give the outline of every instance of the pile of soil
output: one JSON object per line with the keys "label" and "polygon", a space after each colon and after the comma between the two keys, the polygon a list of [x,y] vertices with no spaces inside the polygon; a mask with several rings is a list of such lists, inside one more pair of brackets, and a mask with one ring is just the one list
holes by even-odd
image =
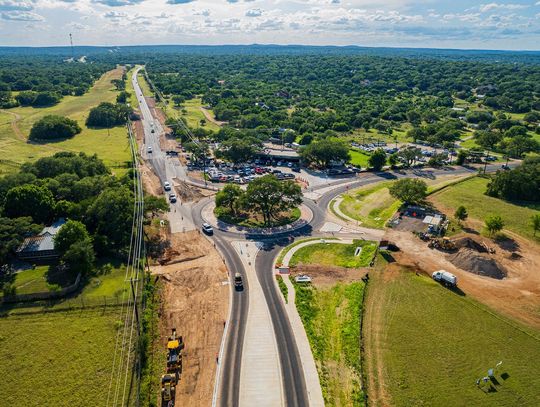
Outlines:
{"label": "pile of soil", "polygon": [[350,282],[359,281],[367,274],[368,270],[367,268],[360,269],[350,269],[342,267],[313,264],[301,264],[291,269],[291,277],[293,278],[297,275],[306,274],[312,278],[313,285],[321,287],[334,285],[339,282],[349,283]]}
{"label": "pile of soil", "polygon": [[456,246],[458,248],[469,248],[481,253],[487,253],[488,251],[487,246],[484,244],[476,241],[469,237],[462,237],[462,238],[454,240],[453,242]]}
{"label": "pile of soil", "polygon": [[507,273],[505,269],[497,263],[497,261],[487,255],[479,253],[472,249],[464,248],[449,257],[450,262],[456,266],[466,271],[479,275],[498,279],[502,279],[506,277]]}
{"label": "pile of soil", "polygon": [[205,196],[199,188],[189,185],[175,178],[174,180],[177,184],[174,189],[181,201],[186,202],[198,201],[205,197]]}

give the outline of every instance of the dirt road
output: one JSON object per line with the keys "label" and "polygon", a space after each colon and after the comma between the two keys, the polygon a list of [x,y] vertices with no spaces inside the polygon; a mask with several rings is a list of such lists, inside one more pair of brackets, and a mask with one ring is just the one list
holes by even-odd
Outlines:
{"label": "dirt road", "polygon": [[229,286],[223,283],[227,281],[227,271],[220,257],[212,245],[196,231],[171,236],[171,248],[176,254],[167,265],[152,267],[152,273],[159,275],[163,285],[164,312],[161,318],[161,329],[162,345],[166,346],[167,338],[172,328],[176,328],[178,333],[184,337],[185,346],[183,364],[183,370],[176,394],[176,406],[210,406],[212,398],[217,359],[228,308]]}

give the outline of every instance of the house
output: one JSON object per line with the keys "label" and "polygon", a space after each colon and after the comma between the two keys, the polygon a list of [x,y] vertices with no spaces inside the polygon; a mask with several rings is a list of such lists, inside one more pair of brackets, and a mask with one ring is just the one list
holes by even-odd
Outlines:
{"label": "house", "polygon": [[38,235],[26,238],[17,250],[17,257],[23,261],[36,262],[45,262],[57,259],[59,255],[54,248],[54,239],[59,230],[65,223],[65,219],[60,218],[50,226],[44,228]]}

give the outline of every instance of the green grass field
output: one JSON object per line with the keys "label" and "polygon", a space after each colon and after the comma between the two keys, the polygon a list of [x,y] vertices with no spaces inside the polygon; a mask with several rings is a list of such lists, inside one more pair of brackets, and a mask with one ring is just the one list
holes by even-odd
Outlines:
{"label": "green grass field", "polygon": [[358,150],[352,149],[350,149],[349,152],[351,159],[350,163],[355,166],[360,168],[366,168],[369,166],[368,162],[370,155],[364,153]]}
{"label": "green grass field", "polygon": [[381,229],[391,217],[396,212],[400,205],[399,201],[390,196],[388,187],[392,184],[389,182],[380,183],[375,186],[366,186],[343,195],[343,199],[338,208],[346,215],[361,222],[362,226]]}
{"label": "green grass field", "polygon": [[[0,111],[0,147],[4,153],[0,163],[0,174],[15,172],[22,163],[53,154],[59,151],[71,151],[76,152],[83,151],[88,154],[97,154],[116,174],[123,175],[127,170],[127,163],[130,159],[130,152],[128,144],[126,129],[122,126],[109,129],[87,129],[84,123],[90,109],[102,102],[114,102],[118,93],[111,84],[110,80],[120,78],[122,73],[119,68],[103,75],[86,94],[77,97],[73,96],[66,96],[57,105],[44,108],[20,107]],[[71,139],[42,143],[28,142],[27,138],[33,123],[48,114],[67,116],[78,121],[83,131]]]}
{"label": "green grass field", "polygon": [[[362,240],[355,240],[352,244],[330,243],[316,243],[301,248],[295,252],[290,261],[289,265],[294,267],[300,264],[309,264],[332,265],[349,268],[368,267],[378,246],[375,242]],[[363,247],[359,256],[355,256],[355,251],[357,247]]]}
{"label": "green grass field", "polygon": [[484,195],[489,180],[485,178],[475,177],[448,187],[431,195],[430,199],[436,206],[440,206],[447,209],[453,214],[456,208],[462,204],[466,207],[470,217],[483,222],[488,216],[495,215],[500,215],[505,222],[505,228],[526,238],[533,240],[540,241],[540,236],[533,238],[533,231],[530,222],[532,215],[537,213],[540,209],[540,205],[518,205],[495,198]]}
{"label": "green grass field", "polygon": [[364,287],[364,282],[355,282],[350,284],[339,283],[329,288],[316,288],[311,286],[294,283],[296,294],[296,305],[304,325],[317,366],[325,404],[329,406],[356,406],[363,405],[363,395],[360,389],[360,317],[362,310],[362,294]]}
{"label": "green grass field", "polygon": [[[186,119],[187,123],[190,128],[197,128],[202,127],[208,130],[218,131],[221,127],[207,120],[204,114],[201,110],[202,105],[203,106],[201,98],[196,98],[185,101],[180,110],[177,108],[172,107],[172,104],[169,105],[168,111],[172,111],[176,117],[182,117]],[[201,127],[201,120],[205,120],[205,125]],[[209,110],[209,114],[213,115],[213,111]],[[181,112],[185,108],[186,113]]]}
{"label": "green grass field", "polygon": [[[381,305],[381,319],[378,323],[382,330],[378,346],[382,355],[385,389],[389,393],[392,406],[540,406],[540,332],[533,332],[496,314],[469,298],[461,296],[441,286],[426,276],[418,276],[412,273],[399,273],[395,278],[374,281],[370,283],[383,284],[384,295],[380,295],[374,300]],[[495,376],[498,383],[491,392],[477,388],[476,379],[486,376],[488,368],[494,368],[499,361],[503,362],[502,367]]]}
{"label": "green grass field", "polygon": [[115,345],[117,308],[105,311],[71,311],[40,314],[10,316],[0,318],[0,391],[3,405],[15,407],[22,406],[76,406],[105,405],[109,386],[110,374]]}
{"label": "green grass field", "polygon": [[[46,277],[49,267],[47,266],[38,266],[33,269],[29,269],[21,271],[15,274],[13,283],[12,283],[16,290],[16,294],[27,294],[31,293],[53,291],[62,287],[57,284],[52,284],[48,283]],[[2,296],[1,292],[0,296]]]}

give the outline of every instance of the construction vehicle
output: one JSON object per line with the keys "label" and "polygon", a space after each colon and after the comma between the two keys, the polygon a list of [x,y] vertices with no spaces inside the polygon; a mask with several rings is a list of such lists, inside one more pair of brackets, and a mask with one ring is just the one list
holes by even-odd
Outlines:
{"label": "construction vehicle", "polygon": [[182,354],[181,352],[184,347],[183,339],[180,335],[178,338],[175,327],[172,330],[172,335],[169,337],[167,345],[167,373],[175,374],[176,380],[178,381],[180,373],[182,372]]}
{"label": "construction vehicle", "polygon": [[167,373],[169,374],[162,375],[161,380],[161,389],[162,407],[173,407],[174,405],[175,396],[177,381],[176,375]]}
{"label": "construction vehicle", "polygon": [[454,275],[444,270],[438,270],[432,274],[432,278],[436,281],[437,281],[448,287],[456,287],[457,285],[457,277]]}
{"label": "construction vehicle", "polygon": [[447,238],[434,238],[429,242],[428,247],[431,249],[437,249],[445,251],[452,251],[457,250],[457,247],[455,243]]}

